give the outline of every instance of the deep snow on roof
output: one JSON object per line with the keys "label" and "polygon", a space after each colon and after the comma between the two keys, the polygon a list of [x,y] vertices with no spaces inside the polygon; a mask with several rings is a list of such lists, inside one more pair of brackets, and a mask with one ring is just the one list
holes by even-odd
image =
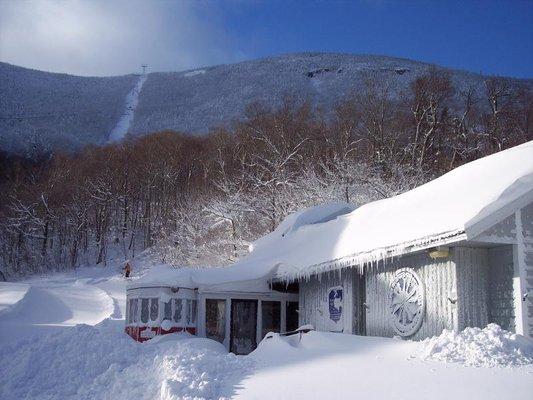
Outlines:
{"label": "deep snow on roof", "polygon": [[366,204],[358,208],[345,204],[329,204],[308,208],[288,216],[275,231],[254,242],[249,254],[230,267],[198,270],[185,269],[180,272],[180,280],[206,286],[230,282],[259,280],[263,277],[274,275],[278,278],[288,280],[344,266],[364,265],[406,252],[411,246],[427,246],[436,245],[446,240],[455,241],[472,238],[476,233],[472,229],[476,223],[494,215],[503,220],[508,215],[501,215],[503,207],[520,198],[533,194],[533,141],[524,144],[463,165],[432,181],[400,195]]}

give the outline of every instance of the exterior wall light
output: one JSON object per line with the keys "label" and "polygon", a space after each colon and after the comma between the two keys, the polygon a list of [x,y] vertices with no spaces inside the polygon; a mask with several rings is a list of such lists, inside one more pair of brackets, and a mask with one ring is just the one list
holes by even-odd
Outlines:
{"label": "exterior wall light", "polygon": [[450,254],[450,250],[449,247],[445,246],[436,246],[438,247],[430,248],[428,251],[428,255],[433,259],[448,258]]}

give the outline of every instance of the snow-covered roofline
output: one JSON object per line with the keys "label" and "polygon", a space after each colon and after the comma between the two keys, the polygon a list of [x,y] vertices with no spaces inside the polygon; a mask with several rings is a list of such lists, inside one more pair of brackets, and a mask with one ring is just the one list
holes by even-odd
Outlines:
{"label": "snow-covered roofline", "polygon": [[275,231],[256,242],[252,253],[242,260],[250,264],[274,263],[279,265],[275,278],[286,280],[291,280],[330,270],[351,266],[372,265],[379,261],[410,252],[435,246],[473,239],[484,230],[511,214],[518,208],[533,201],[533,141],[483,158],[459,167],[436,179],[400,195],[366,204],[352,211],[322,223],[301,224],[294,229],[293,222],[318,213],[324,210],[324,205],[304,210],[288,217]]}
{"label": "snow-covered roofline", "polygon": [[266,293],[270,291],[269,283],[274,276],[277,266],[260,268],[253,268],[245,264],[236,264],[226,267],[198,268],[176,268],[169,265],[161,265],[152,267],[147,274],[129,284],[126,289],[135,289],[152,287],[174,287],[196,289],[201,292],[247,292]]}
{"label": "snow-covered roofline", "polygon": [[335,269],[375,264],[379,261],[426,248],[473,239],[483,231],[511,214],[517,209],[533,201],[533,140],[519,146],[482,158],[459,167],[432,181],[400,195],[366,204],[358,208],[346,203],[327,204],[305,209],[290,215],[271,233],[254,242],[248,255],[229,267],[202,269],[173,269],[170,274],[155,271],[143,279],[136,281],[134,285],[166,283],[208,291],[223,290],[238,291],[269,291],[268,282],[273,279],[288,281]]}

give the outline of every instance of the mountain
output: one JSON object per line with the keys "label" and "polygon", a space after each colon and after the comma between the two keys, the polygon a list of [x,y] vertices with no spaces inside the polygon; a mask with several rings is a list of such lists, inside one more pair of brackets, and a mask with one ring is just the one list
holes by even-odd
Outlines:
{"label": "mountain", "polygon": [[[31,70],[0,62],[0,146],[4,151],[30,154],[58,148],[72,150],[87,144],[103,144],[109,140],[112,132],[114,140],[127,132],[135,136],[168,129],[196,134],[204,134],[214,127],[228,124],[242,116],[246,106],[253,102],[261,102],[270,107],[278,106],[287,94],[297,99],[307,99],[327,112],[337,103],[361,88],[366,76],[390,81],[392,95],[399,97],[407,90],[411,82],[434,66],[411,60],[379,56],[319,53],[302,53],[285,55],[227,65],[222,65],[182,72],[151,73],[144,77],[133,75],[113,77],[82,77]],[[455,87],[460,90],[472,85],[481,86],[486,77],[479,74],[436,67],[450,73]],[[533,80],[513,80],[527,85],[533,88]]]}
{"label": "mountain", "polygon": [[0,148],[8,152],[15,152],[29,155],[57,148],[69,150],[78,148],[89,143],[97,144],[106,142],[109,133],[123,112],[124,106],[124,99],[138,78],[134,75],[100,78],[82,77],[38,71],[0,63]]}

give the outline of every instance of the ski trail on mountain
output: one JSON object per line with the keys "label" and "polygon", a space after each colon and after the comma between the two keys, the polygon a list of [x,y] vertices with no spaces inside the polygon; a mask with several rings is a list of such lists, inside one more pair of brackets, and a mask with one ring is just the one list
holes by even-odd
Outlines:
{"label": "ski trail on mountain", "polygon": [[138,104],[139,95],[143,85],[147,78],[147,74],[141,74],[134,88],[130,91],[126,97],[126,101],[124,114],[120,118],[116,125],[111,132],[109,136],[109,142],[116,142],[121,140],[125,137],[128,132],[134,117],[135,110]]}

